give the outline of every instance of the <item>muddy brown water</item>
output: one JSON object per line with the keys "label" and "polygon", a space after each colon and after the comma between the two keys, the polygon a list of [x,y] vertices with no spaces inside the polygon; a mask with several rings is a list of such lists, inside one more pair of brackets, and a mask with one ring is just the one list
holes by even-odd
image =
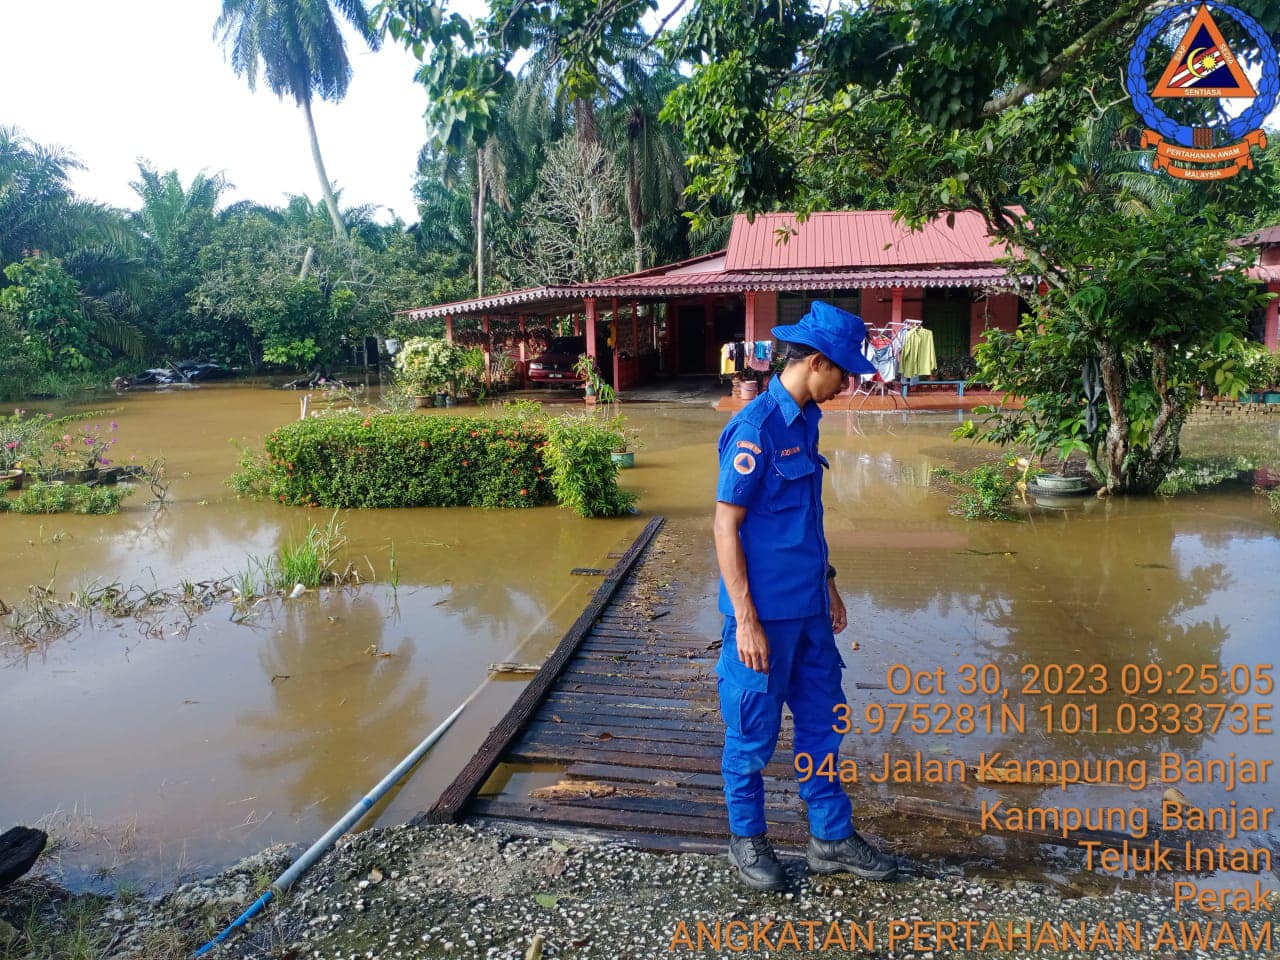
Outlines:
{"label": "muddy brown water", "polygon": [[[73,887],[156,882],[219,868],[273,841],[308,841],[321,833],[481,682],[491,661],[541,661],[581,610],[597,581],[570,575],[572,567],[606,567],[653,513],[665,514],[677,548],[664,559],[684,598],[672,625],[714,636],[719,632],[710,528],[715,438],[726,416],[692,404],[631,404],[623,409],[643,438],[636,468],[622,476],[640,494],[641,516],[590,522],[553,507],[522,511],[412,510],[343,512],[348,558],[374,573],[371,584],[262,604],[250,622],[236,624],[226,603],[196,617],[160,617],[162,632],[137,621],[103,619],[29,653],[11,644],[0,649],[0,825],[43,822],[60,839],[52,864]],[[1039,706],[1089,700],[1105,721],[1141,702],[1113,691],[1094,697],[1042,696],[1020,690],[1028,665],[1102,664],[1114,682],[1128,663],[1246,665],[1270,662],[1280,609],[1280,541],[1263,500],[1242,485],[1198,498],[1100,501],[1092,498],[1026,510],[1023,523],[969,523],[948,513],[949,498],[928,481],[933,467],[973,465],[987,454],[949,438],[956,414],[828,414],[822,442],[832,464],[826,496],[828,538],[852,625],[840,638],[856,731],[847,740],[854,756],[974,761],[985,751],[1028,759],[1115,757],[1277,758],[1275,735],[1164,733],[1047,734]],[[224,482],[238,458],[231,438],[251,443],[298,414],[298,395],[244,384],[126,396],[99,403],[119,425],[116,459],[166,457],[172,482],[169,505],[157,513],[141,490],[115,518],[4,516],[0,598],[11,604],[33,583],[52,584],[61,594],[97,581],[165,587],[232,574],[328,515],[237,499]],[[399,822],[431,804],[520,691],[518,682],[490,683],[409,782],[380,809],[381,822]],[[999,788],[969,784],[859,786],[878,797],[911,795],[975,806],[987,797],[1020,804],[1158,807],[1162,787]],[[900,702],[959,707],[986,702],[1025,705],[1025,730],[871,733],[867,708]],[[1275,796],[1268,784],[1179,785],[1197,805],[1263,806]],[[1009,697],[965,697],[957,689],[963,663],[998,668]],[[898,695],[882,688],[898,663],[921,677],[944,671],[944,692]],[[1252,433],[1244,442],[1280,465],[1275,430]],[[974,857],[1000,854],[1001,839],[972,839]],[[1247,693],[1218,700],[1274,703],[1275,697]],[[401,577],[396,590],[388,583],[392,543]],[[1191,430],[1188,450],[1221,439]],[[1160,692],[1146,700],[1186,702]]]}

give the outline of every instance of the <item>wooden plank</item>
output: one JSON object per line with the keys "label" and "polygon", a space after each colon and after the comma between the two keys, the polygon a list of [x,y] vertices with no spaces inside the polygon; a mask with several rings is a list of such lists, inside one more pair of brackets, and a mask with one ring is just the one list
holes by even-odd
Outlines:
{"label": "wooden plank", "polygon": [[501,760],[504,752],[532,716],[581,642],[617,592],[622,583],[664,522],[663,516],[654,516],[598,588],[592,600],[565,634],[542,668],[524,688],[509,711],[490,732],[480,748],[428,812],[431,822],[454,822],[467,802],[486,780]]}
{"label": "wooden plank", "polygon": [[596,677],[619,678],[631,682],[642,678],[649,681],[664,681],[674,683],[701,682],[709,680],[713,671],[704,666],[683,661],[660,665],[657,661],[650,660],[648,664],[642,664],[577,658],[565,669],[560,682],[571,682],[581,678],[591,678],[588,682],[594,682]]}
{"label": "wooden plank", "polygon": [[618,725],[657,731],[686,731],[712,734],[723,738],[723,723],[688,717],[660,717],[638,716],[616,712],[590,712],[566,710],[556,707],[553,718],[550,710],[540,712],[534,722],[557,723],[573,729],[585,727]]}
{"label": "wooden plank", "polygon": [[678,787],[691,786],[699,786],[710,789],[722,789],[723,781],[719,774],[701,774],[650,767],[639,767],[621,766],[603,763],[581,763],[572,765],[564,771],[567,777],[585,779],[603,779],[650,784],[665,783],[675,783]]}
{"label": "wooden plank", "polygon": [[525,731],[531,737],[542,739],[562,728],[570,734],[588,742],[599,739],[605,733],[616,739],[715,745],[723,742],[723,735],[711,730],[680,729],[626,726],[615,723],[602,723],[590,725],[574,724],[559,724],[549,720],[533,720]]}
{"label": "wooden plank", "polygon": [[524,733],[515,744],[515,749],[522,751],[533,749],[561,750],[565,756],[578,756],[582,758],[597,758],[615,751],[644,754],[649,756],[704,757],[720,760],[722,747],[710,743],[694,744],[649,739],[641,740],[607,737],[581,736],[570,733],[562,735],[542,729]]}
{"label": "wooden plank", "polygon": [[612,684],[605,682],[573,682],[561,688],[568,692],[619,697],[630,703],[648,702],[665,704],[675,707],[689,707],[691,703],[696,703],[697,699],[689,696],[685,690],[669,688],[639,689],[623,684]]}
{"label": "wooden plank", "polygon": [[[616,747],[608,750],[578,749],[571,750],[557,745],[518,745],[512,749],[506,759],[514,763],[554,763],[564,765],[586,762],[613,762],[627,766],[657,766],[678,771],[719,774],[721,767],[721,756],[688,756],[627,750]],[[763,770],[765,776],[780,778],[794,776],[794,764],[789,760],[785,763],[774,761]]]}

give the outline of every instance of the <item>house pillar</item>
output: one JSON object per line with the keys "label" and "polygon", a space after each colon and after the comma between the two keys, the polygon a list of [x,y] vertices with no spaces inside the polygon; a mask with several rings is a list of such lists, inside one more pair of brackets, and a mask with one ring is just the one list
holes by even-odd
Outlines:
{"label": "house pillar", "polygon": [[744,339],[748,342],[753,342],[757,340],[756,321],[756,309],[757,291],[750,290],[745,292],[745,330]]}
{"label": "house pillar", "polygon": [[454,319],[453,315],[446,315],[445,322],[445,338],[447,343],[452,344],[454,341]]}
{"label": "house pillar", "polygon": [[891,323],[901,326],[903,322],[903,302],[904,290],[900,287],[894,287],[892,290]]}
{"label": "house pillar", "polygon": [[[596,340],[596,302],[595,298],[590,297],[585,299],[585,321],[586,353],[594,362],[598,355]],[[575,316],[575,335],[580,335],[581,321],[579,317]]]}
{"label": "house pillar", "polygon": [[491,386],[491,354],[490,331],[490,319],[488,314],[483,314],[481,328],[484,336],[482,352],[484,361],[484,381],[487,387]]}
{"label": "house pillar", "polygon": [[679,333],[679,313],[674,300],[668,299],[665,304],[666,316],[666,341],[664,345],[667,359],[666,372],[673,375],[679,372],[679,357],[678,353]]}
{"label": "house pillar", "polygon": [[612,385],[616,391],[621,388],[620,366],[620,331],[618,312],[618,297],[612,297],[612,316],[611,325],[613,333],[612,374]]}
{"label": "house pillar", "polygon": [[521,314],[518,319],[519,343],[518,350],[520,383],[521,389],[528,388],[528,365],[527,342],[526,338],[527,332],[525,315]]}
{"label": "house pillar", "polygon": [[[1271,300],[1267,306],[1266,313],[1264,339],[1265,346],[1272,352],[1280,352],[1280,297]],[[1269,292],[1280,295],[1280,281],[1273,281],[1268,282],[1267,288]]]}

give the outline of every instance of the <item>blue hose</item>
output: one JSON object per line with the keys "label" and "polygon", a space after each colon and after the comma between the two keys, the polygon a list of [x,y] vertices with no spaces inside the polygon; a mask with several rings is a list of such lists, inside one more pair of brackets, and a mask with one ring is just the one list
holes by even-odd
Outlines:
{"label": "blue hose", "polygon": [[243,926],[266,906],[276,893],[283,893],[339,839],[345,834],[381,799],[383,795],[411,769],[438,740],[483,688],[483,683],[370,791],[272,883],[268,889],[221,933],[194,952],[193,957],[200,957],[228,938],[235,929]]}

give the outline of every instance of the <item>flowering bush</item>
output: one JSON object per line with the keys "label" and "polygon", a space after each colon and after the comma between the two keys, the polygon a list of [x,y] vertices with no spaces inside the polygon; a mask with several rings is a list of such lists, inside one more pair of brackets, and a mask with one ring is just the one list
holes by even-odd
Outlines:
{"label": "flowering bush", "polygon": [[467,357],[465,350],[442,339],[421,337],[407,339],[394,360],[399,379],[420,393],[448,391],[456,392],[456,385],[462,374]]}
{"label": "flowering bush", "polygon": [[49,446],[51,462],[42,462],[42,467],[47,466],[51,472],[74,471],[93,469],[112,464],[106,455],[116,442],[117,423],[112,421],[106,430],[99,424],[80,424],[74,431],[55,436]]}
{"label": "flowering bush", "polygon": [[25,463],[29,464],[35,462],[40,456],[40,438],[47,421],[42,417],[27,417],[25,410],[15,409],[12,414],[0,419],[0,471],[10,471]]}

